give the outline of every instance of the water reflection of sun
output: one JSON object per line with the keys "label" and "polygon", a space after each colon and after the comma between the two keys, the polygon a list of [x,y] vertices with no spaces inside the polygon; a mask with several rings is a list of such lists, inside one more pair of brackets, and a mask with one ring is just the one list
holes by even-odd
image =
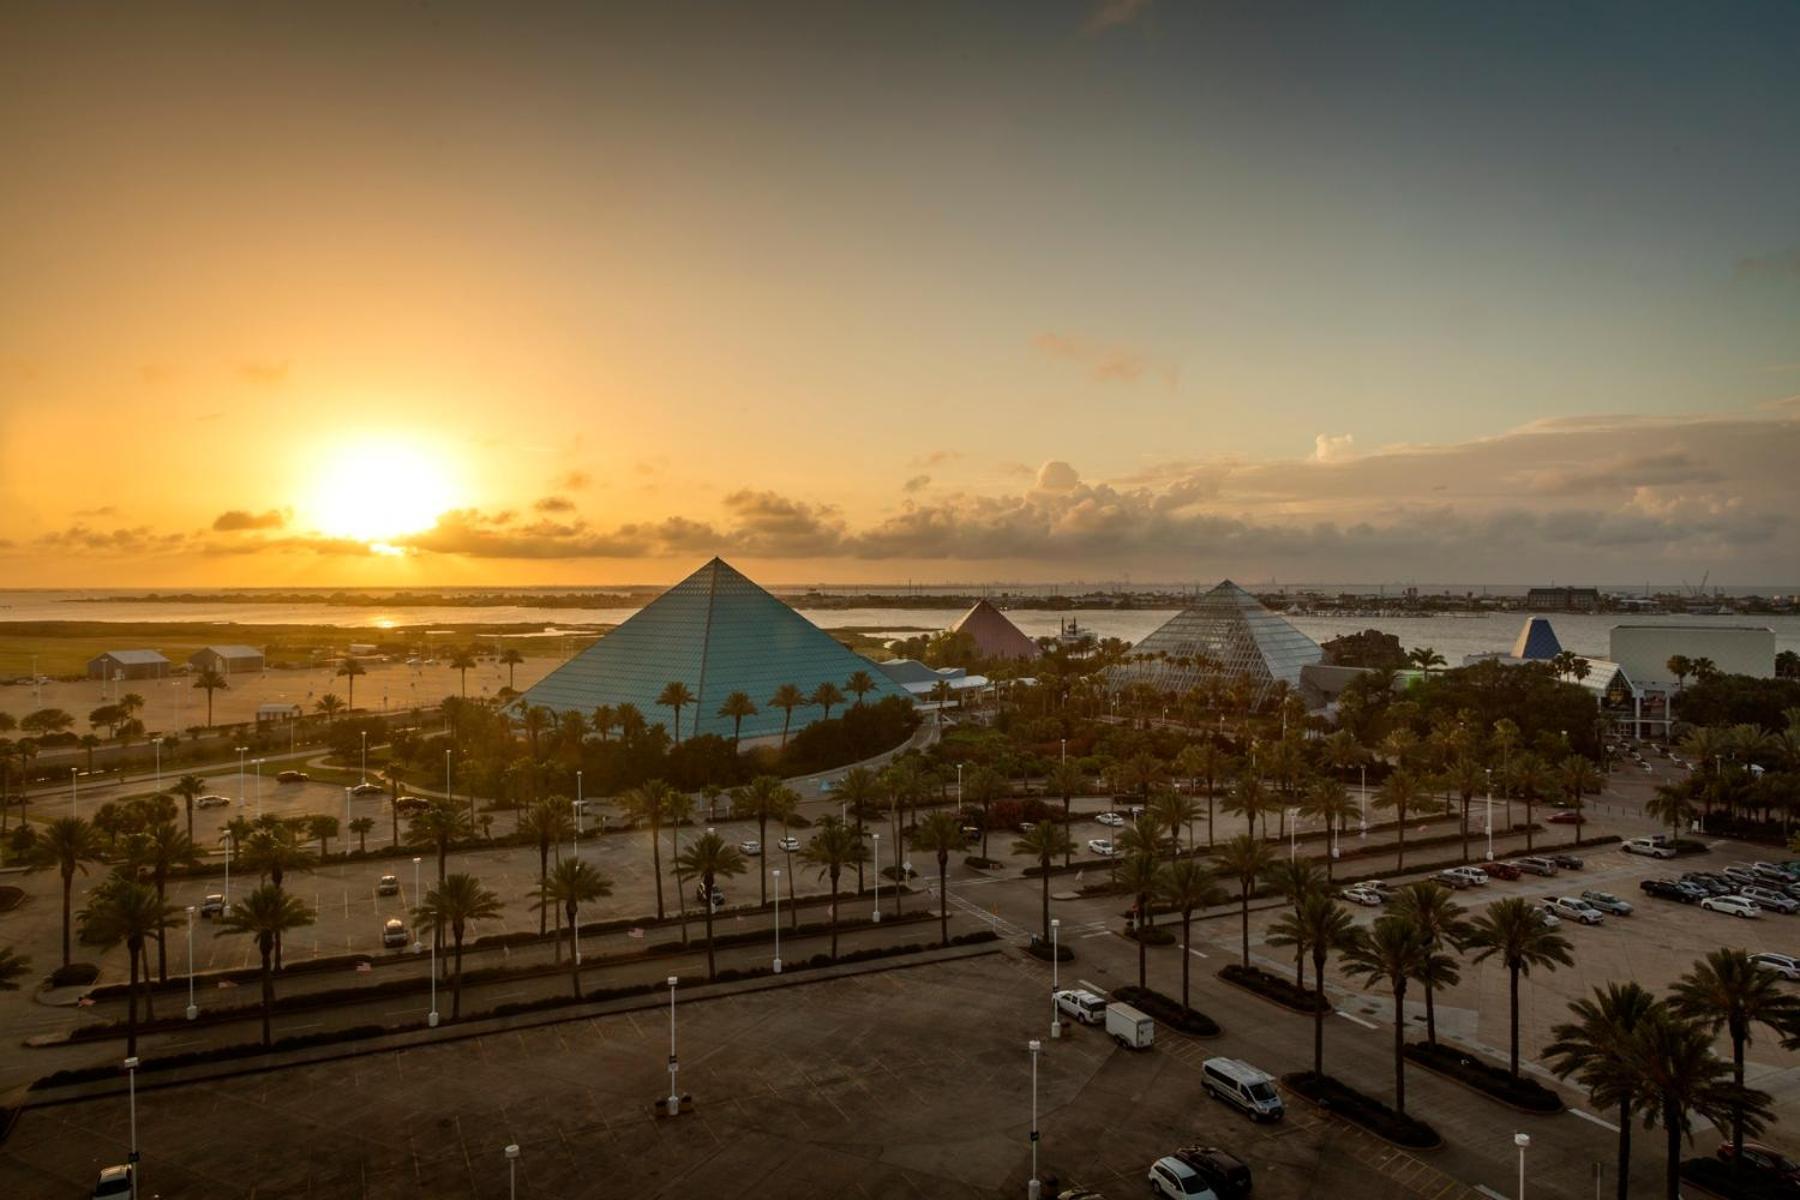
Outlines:
{"label": "water reflection of sun", "polygon": [[311,495],[303,510],[322,534],[365,542],[379,553],[400,553],[390,540],[431,528],[439,515],[456,504],[456,489],[445,461],[420,447],[397,440],[370,440],[336,450],[312,478]]}

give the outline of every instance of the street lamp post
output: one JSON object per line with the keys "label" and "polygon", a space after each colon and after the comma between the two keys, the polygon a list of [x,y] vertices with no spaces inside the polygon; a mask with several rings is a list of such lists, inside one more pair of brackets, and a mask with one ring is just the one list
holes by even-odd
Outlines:
{"label": "street lamp post", "polygon": [[1041,1049],[1041,1042],[1033,1038],[1027,1045],[1031,1054],[1032,1074],[1032,1114],[1030,1136],[1032,1159],[1031,1177],[1028,1182],[1028,1200],[1038,1200],[1041,1189],[1041,1183],[1038,1177],[1038,1145],[1039,1141],[1037,1088],[1038,1082],[1038,1056]]}
{"label": "street lamp post", "polygon": [[264,760],[260,758],[254,761],[255,775],[255,792],[257,803],[257,816],[260,821],[263,815],[263,810],[261,784],[261,768]]}
{"label": "street lamp post", "polygon": [[164,738],[158,737],[151,740],[155,754],[155,791],[161,793],[160,774],[160,748]]}
{"label": "street lamp post", "polygon": [[70,769],[71,787],[71,817],[78,817],[78,769],[72,765]]}
{"label": "street lamp post", "polygon": [[361,741],[361,755],[360,782],[366,782],[367,733],[366,729],[360,731]]}
{"label": "street lamp post", "polygon": [[1530,1136],[1524,1132],[1514,1133],[1514,1143],[1518,1150],[1518,1188],[1516,1200],[1524,1200],[1525,1192],[1525,1165],[1526,1151],[1531,1142]]}
{"label": "street lamp post", "polygon": [[1297,837],[1298,821],[1300,810],[1296,807],[1290,807],[1287,812],[1290,836],[1290,863],[1295,861],[1297,853]]}
{"label": "street lamp post", "polygon": [[140,1061],[135,1055],[125,1059],[123,1064],[128,1073],[130,1147],[127,1161],[130,1165],[131,1193],[132,1200],[136,1200],[138,1193],[138,1165],[140,1157],[137,1144],[135,1106],[135,1073]]}
{"label": "street lamp post", "polygon": [[881,918],[879,895],[879,851],[880,833],[872,833],[873,848],[872,852],[874,891],[874,907],[871,919],[873,923],[879,923]]}
{"label": "street lamp post", "polygon": [[1359,764],[1359,774],[1360,778],[1359,789],[1359,838],[1366,839],[1367,835],[1367,799],[1366,776],[1366,764]]}
{"label": "street lamp post", "polygon": [[228,829],[222,838],[225,849],[225,861],[224,884],[222,896],[222,902],[224,909],[228,911],[230,906],[229,890],[231,857],[232,851],[235,841],[235,836]]}
{"label": "street lamp post", "polygon": [[[782,964],[779,945],[780,935],[779,904],[781,871],[777,868],[772,871],[775,882],[774,919],[774,953],[771,973],[780,974],[782,970]],[[705,901],[710,905],[711,899],[709,894]]]}
{"label": "street lamp post", "polygon": [[[578,967],[582,961],[579,928],[579,907],[577,901],[575,914],[572,919],[572,938],[574,945],[574,961]],[[579,862],[580,807],[578,802],[571,802],[575,815],[574,831],[572,835],[572,857]]]}
{"label": "street lamp post", "polygon": [[1492,768],[1486,768],[1486,791],[1484,821],[1486,835],[1488,860],[1492,861],[1494,857],[1492,817]]}
{"label": "street lamp post", "polygon": [[577,835],[581,832],[584,803],[584,797],[582,773],[579,769],[576,773],[577,787],[577,795],[575,805],[575,824]]}
{"label": "street lamp post", "polygon": [[246,746],[238,746],[234,748],[240,757],[238,806],[241,810],[245,801],[245,781],[246,775],[244,754],[248,751]]}
{"label": "street lamp post", "polygon": [[677,1088],[676,1080],[678,1069],[676,1046],[676,988],[679,978],[672,975],[666,978],[670,994],[670,1046],[668,1062],[669,1067],[670,1089],[668,1100],[668,1115],[672,1117],[680,1114],[680,1098]]}
{"label": "street lamp post", "polygon": [[509,1196],[512,1200],[516,1200],[516,1163],[520,1156],[520,1148],[516,1143],[507,1145],[503,1150],[508,1163],[509,1177]]}
{"label": "street lamp post", "polygon": [[[414,909],[418,907],[420,896],[420,874],[422,858],[415,856],[412,860],[415,870]],[[415,939],[412,948],[414,954],[423,950],[422,940],[419,935],[420,931],[415,917],[414,928]]]}
{"label": "street lamp post", "polygon": [[186,1019],[191,1021],[197,1018],[198,1010],[195,1000],[194,983],[194,947],[193,943],[194,929],[195,907],[189,904],[186,908],[187,925],[188,991],[188,1004],[186,1008]]}
{"label": "street lamp post", "polygon": [[960,817],[963,811],[963,796],[962,779],[964,764],[960,762],[957,765],[957,810]]}
{"label": "street lamp post", "polygon": [[1056,1006],[1056,993],[1059,989],[1059,953],[1058,948],[1060,924],[1060,918],[1053,918],[1051,922],[1052,946],[1052,960],[1053,976],[1051,1002],[1052,1022],[1050,1035],[1052,1039],[1059,1039],[1061,1025]]}

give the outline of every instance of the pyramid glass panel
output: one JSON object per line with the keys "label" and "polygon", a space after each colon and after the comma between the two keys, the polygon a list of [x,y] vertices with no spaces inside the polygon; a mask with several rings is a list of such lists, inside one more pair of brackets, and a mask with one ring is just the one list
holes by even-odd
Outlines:
{"label": "pyramid glass panel", "polygon": [[[910,699],[905,691],[863,659],[723,561],[715,558],[525,692],[520,704],[588,714],[601,705],[635,704],[649,723],[672,729],[672,713],[656,702],[668,682],[682,681],[696,698],[681,714],[681,736],[707,732],[732,737],[734,722],[717,712],[732,691],[745,691],[760,711],[742,722],[741,734],[745,739],[781,733],[785,714],[770,703],[777,689],[790,682],[809,695],[820,683],[831,682],[853,702],[845,683],[855,671],[866,671],[875,685],[865,697],[870,703],[888,696]],[[790,733],[824,717],[823,710],[809,704],[793,710]]]}
{"label": "pyramid glass panel", "polygon": [[1512,649],[1512,657],[1521,659],[1548,660],[1556,657],[1563,650],[1548,618],[1532,617],[1527,619]]}
{"label": "pyramid glass panel", "polygon": [[973,641],[982,658],[1031,660],[1041,656],[1039,647],[990,602],[984,599],[979,601],[952,626],[952,631],[967,634]]}
{"label": "pyramid glass panel", "polygon": [[1302,667],[1320,662],[1324,655],[1318,644],[1233,582],[1224,581],[1138,643],[1127,662],[1107,670],[1107,685],[1115,690],[1134,684],[1146,684],[1161,692],[1183,693],[1210,679],[1228,683],[1242,676],[1251,682],[1253,703],[1264,700],[1278,680],[1297,688]]}

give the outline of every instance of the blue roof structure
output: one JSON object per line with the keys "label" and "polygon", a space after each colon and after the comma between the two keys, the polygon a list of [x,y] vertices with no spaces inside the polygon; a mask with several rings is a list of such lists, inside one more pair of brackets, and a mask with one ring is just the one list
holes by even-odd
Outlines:
{"label": "blue roof structure", "polygon": [[[790,682],[808,695],[823,682],[833,682],[853,702],[846,682],[855,671],[865,671],[875,685],[866,696],[870,702],[891,696],[910,700],[907,692],[865,660],[720,559],[713,559],[526,691],[519,704],[587,714],[602,705],[634,704],[649,722],[673,731],[673,713],[656,702],[667,683],[681,681],[697,699],[681,713],[681,734],[734,735],[734,721],[717,713],[730,693],[743,690],[760,711],[742,721],[742,738],[780,734],[785,714],[770,703],[777,689]],[[790,734],[826,715],[810,705],[793,710]]]}
{"label": "blue roof structure", "polygon": [[1548,619],[1543,617],[1532,617],[1527,619],[1510,653],[1513,658],[1533,660],[1550,660],[1562,651],[1562,647]]}

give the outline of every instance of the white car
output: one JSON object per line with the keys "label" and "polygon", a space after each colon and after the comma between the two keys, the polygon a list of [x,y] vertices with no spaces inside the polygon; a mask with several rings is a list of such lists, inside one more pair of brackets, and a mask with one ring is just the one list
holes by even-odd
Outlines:
{"label": "white car", "polygon": [[1096,855],[1109,857],[1114,855],[1115,851],[1113,842],[1109,839],[1095,838],[1087,842],[1088,849]]}
{"label": "white car", "polygon": [[1612,893],[1598,890],[1590,890],[1582,893],[1580,899],[1610,915],[1630,916],[1634,908],[1630,903]]}
{"label": "white car", "polygon": [[1368,907],[1381,907],[1385,902],[1383,896],[1376,890],[1362,886],[1353,886],[1340,891],[1340,898],[1349,902]]}
{"label": "white car", "polygon": [[759,841],[752,839],[741,842],[738,847],[742,855],[754,857],[762,855],[762,847]]}
{"label": "white car", "polygon": [[1560,927],[1561,919],[1556,913],[1550,901],[1545,901],[1540,907],[1535,910],[1545,928],[1554,929]]}
{"label": "white car", "polygon": [[1667,844],[1645,837],[1628,839],[1621,844],[1622,852],[1666,859],[1676,857],[1675,847]]}
{"label": "white car", "polygon": [[1148,1180],[1152,1193],[1166,1200],[1216,1200],[1216,1195],[1200,1173],[1177,1157],[1167,1156],[1156,1161],[1150,1169]]}
{"label": "white car", "polygon": [[1123,827],[1126,823],[1125,817],[1116,812],[1102,812],[1094,818],[1098,823],[1113,827]]}
{"label": "white car", "polygon": [[1785,914],[1792,914],[1800,910],[1800,903],[1789,896],[1766,887],[1758,886],[1747,886],[1740,889],[1740,894],[1754,903],[1760,908],[1770,909]]}
{"label": "white car", "polygon": [[1561,917],[1574,920],[1586,925],[1599,925],[1604,923],[1605,915],[1601,910],[1578,897],[1566,896],[1546,900],[1546,907]]}
{"label": "white car", "polygon": [[1729,894],[1727,895],[1707,897],[1699,902],[1702,909],[1723,913],[1743,918],[1756,918],[1760,916],[1760,911],[1755,903],[1739,895]]}
{"label": "white car", "polygon": [[1749,956],[1752,962],[1770,970],[1787,980],[1800,980],[1800,958],[1784,954],[1769,952],[1763,952]]}
{"label": "white car", "polygon": [[229,806],[232,802],[228,797],[216,794],[206,794],[196,798],[195,803],[196,807],[204,809],[209,808]]}
{"label": "white car", "polygon": [[1440,871],[1433,879],[1453,888],[1462,888],[1488,886],[1489,878],[1486,872],[1474,867],[1456,867]]}
{"label": "white car", "polygon": [[1086,989],[1065,989],[1055,993],[1056,1008],[1080,1023],[1090,1025],[1103,1025],[1105,1021],[1106,1002],[1104,998]]}
{"label": "white car", "polygon": [[800,847],[800,843],[798,839],[790,835],[779,840],[777,844],[779,849],[789,852],[799,851]]}

